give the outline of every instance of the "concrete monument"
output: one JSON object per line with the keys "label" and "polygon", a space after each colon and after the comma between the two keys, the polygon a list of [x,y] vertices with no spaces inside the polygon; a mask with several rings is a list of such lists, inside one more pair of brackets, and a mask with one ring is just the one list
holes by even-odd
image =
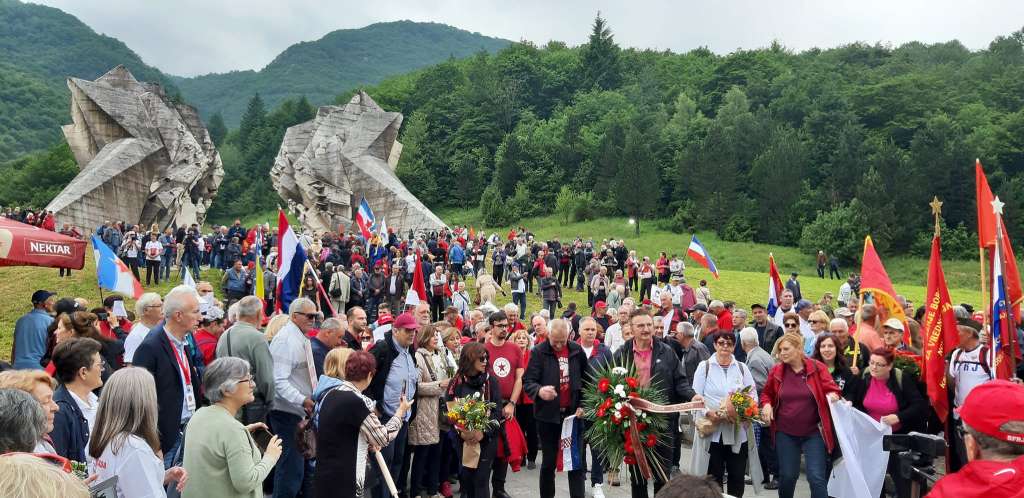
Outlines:
{"label": "concrete monument", "polygon": [[366,199],[378,221],[384,217],[388,226],[403,231],[436,230],[446,225],[406,188],[394,173],[401,151],[401,144],[396,140],[403,118],[400,113],[383,111],[366,93],[361,91],[344,106],[321,106],[313,120],[292,127],[287,130],[271,173],[273,186],[307,229],[318,231],[336,231],[349,228],[362,197]]}
{"label": "concrete monument", "polygon": [[172,101],[158,84],[138,82],[126,68],[119,65],[94,81],[69,78],[72,124],[63,126],[63,132],[81,170],[71,183],[45,208],[54,212],[59,223],[68,222],[90,230],[107,220],[140,223],[147,227],[155,222],[160,228],[203,222],[224,175],[220,157],[196,110],[190,106]]}

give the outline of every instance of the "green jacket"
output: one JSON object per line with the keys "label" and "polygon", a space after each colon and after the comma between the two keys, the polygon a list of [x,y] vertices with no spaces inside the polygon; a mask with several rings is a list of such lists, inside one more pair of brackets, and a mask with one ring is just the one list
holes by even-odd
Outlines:
{"label": "green jacket", "polygon": [[189,422],[185,436],[184,466],[188,474],[188,481],[182,494],[183,498],[204,497],[233,498],[263,498],[262,483],[276,462],[276,458],[272,459],[262,456],[258,447],[244,426],[219,405],[211,405],[199,409]]}

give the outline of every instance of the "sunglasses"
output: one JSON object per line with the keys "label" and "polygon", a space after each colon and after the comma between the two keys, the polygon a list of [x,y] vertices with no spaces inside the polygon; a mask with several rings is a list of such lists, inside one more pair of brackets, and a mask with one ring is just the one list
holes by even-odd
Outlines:
{"label": "sunglasses", "polygon": [[294,313],[297,315],[306,317],[307,319],[314,320],[318,318],[319,314],[315,312],[311,313]]}
{"label": "sunglasses", "polygon": [[786,328],[797,328],[798,326],[798,324],[793,322],[786,322],[785,325]]}
{"label": "sunglasses", "polygon": [[716,341],[716,345],[724,347],[730,347],[735,345],[733,344],[735,343],[727,341],[721,340],[720,341]]}
{"label": "sunglasses", "polygon": [[489,358],[488,356],[482,356],[478,358],[477,361],[480,361],[486,363],[488,362]]}

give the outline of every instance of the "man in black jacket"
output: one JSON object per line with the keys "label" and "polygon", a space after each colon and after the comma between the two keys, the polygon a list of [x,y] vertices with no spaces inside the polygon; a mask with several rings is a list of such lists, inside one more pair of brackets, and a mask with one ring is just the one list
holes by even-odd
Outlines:
{"label": "man in black jacket", "polygon": [[142,341],[133,358],[133,365],[149,370],[155,379],[158,405],[158,427],[160,443],[166,467],[170,467],[181,442],[182,430],[188,421],[202,403],[202,383],[196,366],[192,363],[187,348],[186,335],[198,325],[200,316],[198,295],[195,290],[186,286],[177,286],[164,297],[164,323],[153,328]]}
{"label": "man in black jacket", "polygon": [[[641,385],[654,385],[664,390],[670,403],[693,401],[701,401],[703,398],[695,393],[679,359],[671,347],[664,341],[654,340],[654,325],[652,317],[641,308],[631,312],[630,323],[635,337],[618,350],[613,357],[613,363],[620,365],[635,365],[638,377]],[[647,498],[647,481],[634,466],[629,466],[632,498]],[[667,468],[672,455],[672,446],[659,443],[656,447],[656,452],[662,468]],[[655,472],[654,485],[654,494],[666,484]]]}
{"label": "man in black jacket", "polygon": [[[419,325],[411,313],[404,313],[395,320],[392,330],[385,333],[384,338],[376,342],[370,351],[376,361],[376,371],[367,390],[367,394],[376,401],[377,411],[384,420],[390,419],[397,412],[403,392],[408,400],[414,400],[419,374],[413,355],[412,346]],[[380,450],[390,470],[390,475],[396,476],[395,481],[398,491],[402,494],[406,480],[401,478],[407,439],[408,427],[412,413],[407,413],[397,436],[389,445]],[[384,498],[391,496],[381,478],[373,494],[366,495]]]}
{"label": "man in black jacket", "polygon": [[[548,340],[534,347],[524,378],[524,386],[527,392],[534,400],[535,419],[543,457],[540,473],[540,498],[553,498],[555,494],[555,476],[557,459],[561,458],[560,444],[562,421],[570,416],[582,417],[583,382],[589,368],[588,360],[579,344],[568,341],[569,325],[564,319],[551,320]],[[585,455],[580,455],[581,467],[568,472],[570,498],[585,498]]]}

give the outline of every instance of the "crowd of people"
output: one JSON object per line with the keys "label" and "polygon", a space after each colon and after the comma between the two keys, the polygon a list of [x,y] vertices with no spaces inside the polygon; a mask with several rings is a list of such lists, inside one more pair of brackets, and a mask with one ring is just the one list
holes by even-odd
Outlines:
{"label": "crowd of people", "polygon": [[[595,370],[609,364],[633,364],[640,385],[661,387],[669,402],[703,401],[702,411],[668,416],[668,438],[654,446],[660,472],[649,483],[635,465],[611,465],[595,445],[580,451],[581,466],[565,473],[572,498],[603,496],[609,486],[629,486],[632,496],[683,496],[669,480],[705,476],[731,496],[742,497],[748,484],[792,498],[803,467],[812,498],[824,498],[837,444],[829,404],[843,400],[900,434],[915,431],[948,434],[950,469],[956,472],[986,447],[1010,455],[1024,454],[1020,440],[1003,438],[968,417],[971,393],[986,384],[999,385],[987,360],[987,335],[969,306],[956,307],[960,343],[947,362],[954,418],[949,426],[940,425],[928,401],[916,362],[921,352],[921,309],[902,298],[908,320],[893,320],[871,302],[862,303],[855,274],[842,284],[834,303],[830,292],[814,303],[804,298],[793,273],[775,311],[756,303],[746,308],[713,295],[706,282],[688,286],[683,261],[674,255],[639,256],[621,241],[540,241],[522,227],[504,237],[471,235],[463,228],[418,236],[363,239],[353,234],[302,234],[311,263],[302,294],[280,310],[272,292],[254,297],[250,274],[257,260],[272,278],[276,265],[275,232],[264,226],[247,230],[238,224],[218,228],[209,247],[196,227],[184,230],[184,256],[174,231],[147,233],[163,249],[156,270],[168,279],[171,266],[208,265],[221,273],[221,299],[207,280],[141,296],[128,311],[123,298],[113,294],[93,309],[85,299],[39,290],[31,296],[32,308],[16,323],[11,368],[0,374],[0,427],[16,428],[0,435],[0,454],[34,453],[69,468],[81,467],[82,482],[53,477],[51,486],[82,487],[115,477],[119,496],[368,496],[389,497],[388,476],[402,496],[508,497],[508,471],[535,471],[541,498],[554,497],[564,419],[576,415],[589,423],[582,399]],[[448,420],[448,402],[474,395],[494,404],[491,430],[462,430]],[[725,399],[743,387],[756,394],[762,423],[739,424]],[[105,223],[101,239],[114,248],[144,236],[139,228]],[[884,495],[909,497],[910,485],[891,456]],[[562,287],[586,290],[588,304],[563,302]],[[480,448],[475,464],[464,465],[465,441]],[[421,272],[427,299],[413,290],[416,270]],[[28,465],[23,458],[2,456],[0,466]],[[527,313],[530,295],[540,299],[539,312]],[[1009,397],[1024,397],[1017,385]]]}

